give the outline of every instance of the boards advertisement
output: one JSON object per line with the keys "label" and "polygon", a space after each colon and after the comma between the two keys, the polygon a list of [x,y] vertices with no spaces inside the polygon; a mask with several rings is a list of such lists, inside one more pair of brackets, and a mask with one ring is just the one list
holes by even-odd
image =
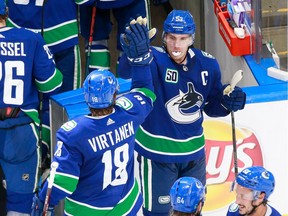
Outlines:
{"label": "boards advertisement", "polygon": [[[246,104],[245,109],[234,113],[236,137],[238,171],[241,172],[244,168],[255,165],[263,166],[274,174],[275,180],[275,190],[269,198],[269,204],[276,208],[282,215],[288,215],[288,210],[287,201],[285,197],[288,192],[287,181],[288,183],[288,104],[288,100],[271,102]],[[231,185],[235,178],[234,165],[231,116],[227,116],[224,118],[210,118],[206,116],[204,123],[204,131],[206,143],[207,167],[207,194],[203,212],[203,216],[222,216],[226,214],[229,204],[235,201],[236,194],[230,191]]]}

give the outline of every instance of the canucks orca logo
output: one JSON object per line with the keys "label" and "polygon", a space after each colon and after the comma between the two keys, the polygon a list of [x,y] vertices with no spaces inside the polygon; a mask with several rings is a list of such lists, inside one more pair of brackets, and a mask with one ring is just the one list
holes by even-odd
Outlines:
{"label": "canucks orca logo", "polygon": [[181,124],[189,124],[198,120],[201,116],[200,108],[203,103],[203,97],[200,93],[196,92],[193,83],[189,82],[188,84],[187,82],[188,92],[184,93],[180,90],[179,89],[179,94],[168,101],[165,105],[167,110],[173,121],[174,121]]}

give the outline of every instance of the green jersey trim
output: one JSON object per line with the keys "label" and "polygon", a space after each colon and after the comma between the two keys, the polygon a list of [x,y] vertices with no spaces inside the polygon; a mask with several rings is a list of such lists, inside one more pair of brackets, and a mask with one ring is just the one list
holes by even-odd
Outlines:
{"label": "green jersey trim", "polygon": [[[54,46],[69,40],[72,38],[77,38],[78,36],[78,28],[77,21],[78,20],[74,19],[73,20],[67,21],[49,28],[45,28],[43,33],[45,42],[49,46]],[[15,23],[10,19],[8,18],[7,22],[7,26],[14,27],[21,27]],[[42,30],[40,29],[29,29],[35,32],[39,32]]]}
{"label": "green jersey trim", "polygon": [[101,50],[93,51],[91,51],[90,58],[89,67],[94,68],[110,68],[110,64],[111,58],[109,51],[105,49]]}
{"label": "green jersey trim", "polygon": [[119,202],[115,207],[97,207],[80,202],[72,199],[68,197],[65,200],[65,213],[69,215],[85,216],[90,215],[104,216],[111,215],[128,215],[140,195],[140,191],[139,186],[136,180],[135,181],[133,186],[131,189],[125,197],[121,200]]}
{"label": "green jersey trim", "polygon": [[141,126],[140,127],[137,131],[136,136],[136,140],[137,144],[148,151],[159,154],[170,155],[189,155],[199,151],[204,148],[205,143],[204,134],[202,134],[199,136],[195,136],[188,139],[183,140],[177,139],[173,139],[168,137],[156,135],[152,134],[147,131]]}
{"label": "green jersey trim", "polygon": [[55,69],[54,74],[50,77],[51,78],[45,81],[42,81],[36,80],[36,85],[40,92],[44,93],[48,93],[51,92],[62,85],[62,81],[63,77],[62,73],[56,68]]}
{"label": "green jersey trim", "polygon": [[148,97],[151,98],[151,99],[153,103],[156,99],[156,96],[154,92],[149,89],[145,88],[136,88],[131,91],[134,92],[136,91],[139,92]]}
{"label": "green jersey trim", "polygon": [[65,193],[72,194],[76,189],[78,183],[79,177],[63,173],[57,172],[56,171],[54,182],[55,187],[56,187],[65,192]]}

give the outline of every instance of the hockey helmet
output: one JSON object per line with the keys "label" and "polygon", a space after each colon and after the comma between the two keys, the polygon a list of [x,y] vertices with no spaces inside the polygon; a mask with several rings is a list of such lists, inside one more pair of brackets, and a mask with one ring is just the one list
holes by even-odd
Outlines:
{"label": "hockey helmet", "polygon": [[116,78],[113,73],[108,70],[104,70],[100,69],[99,70],[95,70],[90,73],[86,78],[83,84],[83,87],[85,100],[89,107],[99,109],[108,107],[113,104],[114,100],[114,94],[118,92],[119,88],[118,82]]}
{"label": "hockey helmet", "polygon": [[190,34],[193,36],[193,40],[194,38],[196,27],[193,17],[189,11],[181,10],[172,10],[168,15],[165,21],[164,20],[164,24],[163,28],[165,33],[184,34]]}
{"label": "hockey helmet", "polygon": [[239,173],[236,179],[236,183],[241,186],[249,189],[255,192],[265,192],[265,199],[267,200],[272,193],[273,193],[275,185],[275,180],[273,175],[271,172],[260,166],[253,166],[251,167],[246,168],[241,172]]}
{"label": "hockey helmet", "polygon": [[196,212],[197,209],[200,202],[204,202],[205,200],[205,189],[202,184],[198,179],[191,177],[182,177],[175,181],[173,185],[170,190],[171,204],[171,205],[174,211],[175,210],[182,212],[188,213],[192,213]]}

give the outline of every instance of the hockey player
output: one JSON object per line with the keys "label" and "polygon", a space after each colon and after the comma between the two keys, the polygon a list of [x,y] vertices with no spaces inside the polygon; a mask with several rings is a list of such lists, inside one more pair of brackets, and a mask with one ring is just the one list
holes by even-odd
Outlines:
{"label": "hockey player", "polygon": [[170,190],[171,204],[172,208],[170,214],[170,216],[200,216],[205,200],[205,186],[204,188],[202,184],[198,179],[191,177],[182,177],[175,181],[173,185]]}
{"label": "hockey player", "polygon": [[[7,5],[9,9],[9,16],[7,26],[24,27],[43,34],[44,39],[53,54],[54,59],[56,66],[63,74],[63,83],[60,90],[62,92],[79,88],[81,83],[81,62],[78,35],[77,8],[79,4],[90,3],[95,1],[93,0],[51,0],[23,1],[7,0]],[[43,106],[43,153],[43,161],[45,164],[45,159],[50,156],[45,153],[51,152],[49,151],[50,143],[50,128],[48,106],[49,108],[49,103],[44,103]]]}
{"label": "hockey player", "polygon": [[108,44],[109,35],[112,29],[112,23],[110,19],[110,13],[112,12],[114,17],[117,22],[117,49],[121,55],[122,49],[119,39],[121,33],[124,33],[126,23],[130,22],[129,21],[130,17],[135,17],[136,15],[140,15],[143,17],[147,17],[148,11],[149,9],[148,0],[120,0],[108,1],[96,0],[96,2],[93,6],[80,6],[80,28],[81,34],[85,39],[87,49],[90,33],[91,22],[92,14],[92,9],[95,4],[97,8],[96,13],[95,22],[93,32],[93,39],[91,47],[91,51],[89,61],[85,63],[90,65],[88,66],[90,71],[97,69],[110,69],[111,64],[110,59],[111,59]]}
{"label": "hockey player", "polygon": [[91,3],[95,0],[53,0],[23,1],[7,0],[7,5],[9,9],[9,13],[8,26],[23,27],[30,29],[37,32],[41,32],[43,30],[43,36],[48,46],[53,53],[55,62],[57,67],[63,74],[63,84],[61,88],[61,92],[75,89],[80,87],[81,83],[81,65],[78,36],[78,28],[77,17],[78,19],[77,9],[78,5]]}
{"label": "hockey player", "polygon": [[[124,215],[135,216],[142,206],[143,198],[134,175],[134,155],[135,131],[152,109],[152,103],[155,98],[149,64],[153,58],[149,50],[149,40],[147,26],[136,23],[136,27],[130,25],[131,30],[122,44],[129,50],[130,62],[133,69],[132,90],[116,99],[118,85],[115,77],[109,70],[93,70],[86,78],[83,85],[85,100],[92,114],[79,117],[64,124],[57,132],[57,146],[53,160],[59,164],[55,176],[50,201],[49,211],[53,214],[53,208],[61,199],[65,198],[65,215],[87,216],[92,215]],[[41,215],[48,183],[46,182],[38,197],[34,197],[32,216]]]}
{"label": "hockey player", "polygon": [[[152,111],[141,126],[137,132],[135,149],[139,154],[138,159],[140,172],[140,176],[144,197],[144,207],[143,211],[144,215],[167,215],[170,209],[170,202],[169,191],[175,180],[183,176],[189,176],[194,177],[200,180],[205,187],[206,184],[206,167],[205,142],[202,125],[203,119],[203,111],[211,117],[224,116],[228,115],[232,111],[236,111],[244,108],[246,95],[241,88],[237,87],[228,95],[224,95],[223,90],[228,86],[221,83],[221,74],[219,66],[216,59],[208,53],[194,48],[190,48],[194,41],[195,33],[195,24],[192,16],[189,11],[177,10],[173,10],[167,17],[164,23],[163,41],[164,47],[150,47],[154,57],[150,65],[155,91],[157,98]],[[120,78],[129,78],[130,70],[127,57],[123,55],[120,60],[118,73]]]}
{"label": "hockey player", "polygon": [[245,215],[254,216],[280,216],[281,214],[274,208],[268,204],[268,200],[269,196],[273,193],[275,185],[275,180],[273,175],[271,172],[260,166],[254,166],[243,169],[243,171],[239,173],[234,183],[233,189],[236,194],[236,199],[235,203],[231,204],[228,209],[227,216],[241,216]]}
{"label": "hockey player", "polygon": [[50,95],[55,93],[60,89],[62,82],[62,74],[55,67],[52,55],[40,34],[21,28],[16,28],[6,27],[6,21],[8,14],[6,7],[5,0],[0,0],[0,100],[0,165],[3,171],[5,178],[4,185],[6,189],[6,207],[8,216],[26,216],[30,215],[33,196],[37,187],[38,169],[40,157],[40,153],[38,143],[38,129],[39,123],[38,110],[39,104],[38,93],[40,92],[44,95]]}

